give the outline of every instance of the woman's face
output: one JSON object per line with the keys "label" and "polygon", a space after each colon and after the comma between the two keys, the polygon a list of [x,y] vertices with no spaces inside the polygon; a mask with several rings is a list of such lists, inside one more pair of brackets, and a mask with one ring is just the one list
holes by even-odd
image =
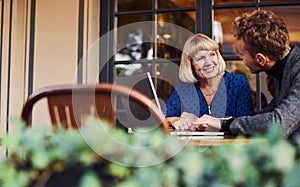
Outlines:
{"label": "woman's face", "polygon": [[218,75],[219,68],[219,64],[216,52],[212,51],[205,50],[201,50],[197,52],[192,59],[192,65],[195,72],[198,77],[198,78],[205,79],[209,79],[214,77]]}

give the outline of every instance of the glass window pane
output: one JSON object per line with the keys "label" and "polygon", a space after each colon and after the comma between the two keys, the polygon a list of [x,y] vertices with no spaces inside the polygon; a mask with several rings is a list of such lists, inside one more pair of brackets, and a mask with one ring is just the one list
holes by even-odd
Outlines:
{"label": "glass window pane", "polygon": [[214,4],[218,5],[225,4],[235,4],[250,3],[255,3],[256,0],[233,0],[235,1],[231,0],[214,0]]}
{"label": "glass window pane", "polygon": [[158,9],[162,9],[175,8],[180,8],[195,7],[195,0],[190,0],[186,1],[180,0],[158,0]]}
{"label": "glass window pane", "polygon": [[127,16],[121,17],[117,20],[118,22],[118,28],[115,33],[117,37],[116,44],[116,52],[115,61],[131,60],[129,61],[135,60],[133,61],[144,59],[153,59],[153,53],[151,52],[152,48],[152,44],[154,35],[152,34],[153,22],[151,22],[151,15],[138,15],[134,16]]}
{"label": "glass window pane", "polygon": [[[220,44],[227,45],[233,45],[235,40],[234,39],[232,31],[232,22],[234,21],[235,17],[241,15],[242,13],[255,10],[254,8],[242,8],[244,9],[238,8],[240,9],[235,9],[215,10],[214,13],[214,20],[219,24],[219,28],[213,28],[214,32],[213,36],[214,35],[216,37],[222,38]],[[214,24],[214,27],[216,27],[216,24]]]}
{"label": "glass window pane", "polygon": [[147,21],[151,21],[152,19],[152,15],[150,14],[146,14],[142,15],[134,15],[126,16],[118,17],[117,21],[116,19],[117,25],[117,27],[119,27],[129,24],[137,22]]}
{"label": "glass window pane", "polygon": [[[300,6],[275,6],[273,7],[264,7],[264,9],[270,10],[272,11],[284,20],[287,26],[290,33],[291,41],[292,44],[299,44],[300,42],[300,22],[296,20],[299,18],[300,12]],[[254,8],[246,8],[248,9],[244,9],[216,10],[214,12],[214,20],[220,23],[221,27],[221,33],[223,40],[223,45],[233,45],[234,41],[233,35],[231,31],[232,29],[232,23],[235,17],[242,14],[242,13],[255,10]],[[218,35],[219,31],[215,31],[215,29],[213,30],[217,33],[215,34]]]}
{"label": "glass window pane", "polygon": [[[166,103],[172,92],[178,84],[179,80],[178,72],[179,70],[179,63],[167,62],[169,63],[157,63],[157,73],[156,71],[157,79],[157,88],[158,96],[161,100],[161,102]],[[163,103],[162,106],[164,106]]]}
{"label": "glass window pane", "polygon": [[267,7],[263,8],[272,11],[276,14],[283,19],[289,31],[291,42],[293,44],[300,44],[300,23],[299,19],[300,13],[300,6],[280,6],[282,7],[277,6],[275,7]]}
{"label": "glass window pane", "polygon": [[125,11],[129,11],[146,10],[151,10],[152,8],[152,0],[118,0],[117,2],[116,0],[117,6],[117,12]]}
{"label": "glass window pane", "polygon": [[[183,46],[185,41],[189,35],[189,34],[194,33],[195,29],[195,20],[194,22],[195,13],[193,12],[182,12],[184,13],[178,12],[180,13],[158,14],[158,18],[157,41],[157,57],[162,58],[180,58],[181,56],[181,50]],[[169,24],[164,24],[166,23],[171,23]]]}
{"label": "glass window pane", "polygon": [[170,13],[158,14],[157,20],[159,21],[157,22],[165,22],[172,23],[185,28],[190,31],[193,32],[195,31],[195,12],[179,12],[177,13]]}

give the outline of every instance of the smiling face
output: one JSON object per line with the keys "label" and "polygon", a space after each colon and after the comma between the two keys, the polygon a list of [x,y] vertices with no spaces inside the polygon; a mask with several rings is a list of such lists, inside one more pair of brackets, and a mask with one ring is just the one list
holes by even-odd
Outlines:
{"label": "smiling face", "polygon": [[198,77],[202,79],[209,79],[217,76],[219,71],[219,64],[217,54],[213,51],[205,50],[201,50],[197,52],[196,53],[192,59],[192,65],[195,72]]}

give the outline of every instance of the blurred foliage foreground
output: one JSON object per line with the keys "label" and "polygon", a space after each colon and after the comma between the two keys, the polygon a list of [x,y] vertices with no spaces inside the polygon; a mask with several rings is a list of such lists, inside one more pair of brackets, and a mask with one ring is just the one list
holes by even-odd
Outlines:
{"label": "blurred foliage foreground", "polygon": [[3,139],[2,144],[8,147],[9,155],[6,159],[2,160],[0,166],[0,185],[17,187],[28,186],[80,186],[95,187],[102,186],[133,187],[138,186],[142,187],[201,186],[299,186],[300,178],[300,160],[296,155],[296,147],[283,138],[281,129],[277,126],[273,128],[264,137],[267,141],[254,141],[247,144],[237,144],[222,146],[197,147],[190,143],[180,141],[176,138],[164,134],[159,128],[149,131],[141,129],[138,133],[128,134],[122,130],[113,129],[104,121],[91,118],[86,121],[85,127],[78,130],[60,130],[55,132],[50,128],[25,128],[23,123],[19,120],[14,120],[15,125],[19,127],[17,131]]}

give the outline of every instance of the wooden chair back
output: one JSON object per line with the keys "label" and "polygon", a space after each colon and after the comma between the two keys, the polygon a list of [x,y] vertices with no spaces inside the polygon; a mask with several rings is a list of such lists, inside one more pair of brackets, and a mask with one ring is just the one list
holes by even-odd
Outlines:
{"label": "wooden chair back", "polygon": [[54,128],[80,128],[83,124],[84,115],[92,115],[107,120],[113,124],[115,123],[116,101],[116,96],[127,97],[149,110],[150,112],[157,120],[164,129],[168,129],[168,125],[164,116],[151,99],[147,96],[136,90],[126,86],[108,83],[93,84],[95,85],[89,84],[63,85],[51,86],[38,90],[29,96],[23,107],[21,117],[25,121],[27,126],[30,126],[30,117],[35,103],[44,98],[47,98],[49,112],[52,124]]}

